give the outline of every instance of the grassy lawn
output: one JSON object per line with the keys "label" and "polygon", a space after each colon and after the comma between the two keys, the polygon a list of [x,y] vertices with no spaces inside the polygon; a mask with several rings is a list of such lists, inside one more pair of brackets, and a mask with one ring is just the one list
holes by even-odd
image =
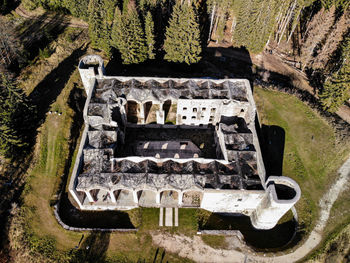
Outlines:
{"label": "grassy lawn", "polygon": [[33,170],[31,171],[27,186],[26,194],[24,200],[26,206],[35,208],[30,217],[30,224],[35,234],[41,237],[48,235],[52,237],[56,240],[57,248],[62,249],[74,247],[79,241],[80,237],[78,233],[63,230],[61,226],[58,224],[53,215],[53,210],[50,206],[50,200],[55,199],[61,179],[61,176],[64,172],[68,151],[70,130],[73,112],[67,104],[68,97],[75,83],[79,82],[77,70],[72,76],[66,87],[62,92],[55,103],[52,105],[52,109],[57,108],[61,109],[63,115],[53,114],[48,114],[45,122],[40,129],[37,146],[41,146],[36,151],[38,160]]}
{"label": "grassy lawn", "polygon": [[[299,222],[304,231],[309,232],[314,224],[318,214],[318,201],[335,179],[337,174],[337,170],[349,155],[350,149],[348,142],[337,143],[333,129],[314,111],[296,98],[292,96],[275,91],[267,90],[256,87],[254,91],[254,96],[258,110],[261,124],[270,125],[275,125],[281,127],[285,133],[285,140],[283,162],[283,175],[293,178],[297,182],[301,188],[302,196],[296,206],[299,218]],[[340,217],[335,219],[335,221],[342,221]]]}
{"label": "grassy lawn", "polygon": [[[24,217],[28,226],[26,230],[31,238],[29,245],[35,244],[36,248],[29,248],[39,253],[49,244],[54,244],[54,248],[67,258],[71,258],[72,262],[80,262],[77,258],[83,259],[88,257],[90,262],[135,262],[139,260],[149,262],[155,260],[155,262],[188,262],[190,261],[168,253],[162,249],[153,246],[150,231],[158,231],[159,209],[135,209],[127,212],[135,226],[140,224],[140,231],[136,233],[87,233],[67,231],[60,226],[54,216],[51,201],[57,200],[59,186],[66,171],[70,174],[74,163],[69,163],[69,146],[71,142],[71,130],[74,116],[74,112],[68,104],[72,91],[82,86],[78,72],[76,69],[55,101],[50,107],[52,114],[47,114],[44,123],[40,128],[35,150],[36,161],[29,174],[23,197],[24,201]],[[178,229],[172,228],[165,228],[161,231],[184,231],[191,234],[196,232],[196,224],[194,212],[190,209],[185,211],[180,210],[180,223],[182,227]],[[79,250],[71,251],[83,238]],[[78,140],[73,156],[73,161],[77,151]],[[30,93],[33,89],[28,86],[27,92]],[[35,65],[32,71],[36,71]],[[62,115],[55,114],[56,111]]]}
{"label": "grassy lawn", "polygon": [[[67,254],[78,244],[83,235],[82,243],[76,253],[81,258],[90,258],[98,262],[136,262],[140,261],[151,262],[188,262],[190,261],[168,253],[162,249],[152,245],[151,231],[165,231],[192,236],[196,233],[198,226],[196,209],[179,209],[179,228],[158,228],[159,209],[145,208],[134,210],[128,212],[132,222],[139,227],[139,231],[135,233],[86,233],[66,231],[56,222],[50,200],[56,200],[63,173],[71,173],[72,165],[68,159],[74,113],[67,102],[73,89],[81,86],[79,75],[76,69],[49,110],[63,114],[48,114],[37,138],[36,157],[37,161],[30,173],[24,193],[24,206],[28,207],[26,217],[30,229],[37,238],[48,238],[54,241],[55,248]],[[290,95],[255,88],[255,97],[259,112],[261,123],[267,125],[277,125],[285,130],[285,142],[283,164],[283,175],[291,177],[298,182],[302,190],[302,197],[297,206],[300,222],[305,231],[309,231],[313,224],[318,212],[317,202],[327,188],[335,178],[336,170],[341,164],[349,151],[349,145],[337,145],[332,128],[307,106]],[[203,240],[208,244],[215,247],[224,247],[224,238],[220,236],[203,236]],[[348,202],[349,198],[345,196],[335,206],[333,213],[335,223],[340,220],[342,204]],[[39,67],[34,65],[31,72],[37,72]],[[28,93],[33,90],[34,86],[27,86]],[[22,84],[30,80],[25,79]],[[43,79],[42,74],[38,78]]]}
{"label": "grassy lawn", "polygon": [[225,236],[219,235],[202,235],[201,237],[204,243],[205,243],[210,246],[214,248],[221,249],[227,249],[227,245]]}

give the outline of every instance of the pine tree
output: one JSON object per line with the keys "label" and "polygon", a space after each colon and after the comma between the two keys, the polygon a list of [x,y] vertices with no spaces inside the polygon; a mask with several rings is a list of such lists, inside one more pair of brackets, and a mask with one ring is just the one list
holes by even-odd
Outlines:
{"label": "pine tree", "polygon": [[197,63],[201,59],[200,55],[201,51],[200,36],[200,32],[198,23],[197,23],[195,14],[192,6],[186,3],[181,5],[180,1],[177,1],[173,9],[172,15],[170,19],[169,25],[166,30],[166,38],[164,44],[164,49],[166,53],[164,57],[166,60],[176,62],[184,62],[188,64]]}
{"label": "pine tree", "polygon": [[345,10],[349,7],[350,3],[348,0],[321,0],[321,3],[324,8],[328,9],[334,6],[337,8],[343,8]]}
{"label": "pine tree", "polygon": [[111,55],[111,38],[110,40],[111,21],[108,21],[107,11],[105,7],[105,0],[91,0],[89,4],[89,10],[90,14],[89,19],[89,34],[91,41],[91,45],[93,48],[100,49],[105,51],[107,55]]}
{"label": "pine tree", "polygon": [[89,9],[88,11],[89,5],[89,0],[74,0],[76,1],[69,0],[65,0],[64,4],[65,8],[67,8],[73,16],[80,18],[86,21],[88,21],[89,17]]}
{"label": "pine tree", "polygon": [[316,49],[319,44],[322,43],[325,37],[334,23],[335,13],[335,8],[333,5],[329,10],[321,9],[321,11],[316,14],[310,23],[309,29],[301,47],[301,60],[303,64],[303,71],[307,66],[311,65],[314,59],[313,57]]}
{"label": "pine tree", "polygon": [[331,29],[332,30],[326,39],[324,44],[314,59],[312,66],[315,70],[315,68],[324,69],[328,62],[331,58],[333,54],[337,49],[339,45],[345,36],[347,31],[348,31],[348,27],[350,24],[350,10],[346,10],[342,15],[336,23]]}
{"label": "pine tree", "polygon": [[114,17],[115,8],[118,1],[119,0],[104,0],[103,7],[105,9],[106,15],[105,20],[111,25],[113,21]]}
{"label": "pine tree", "polygon": [[242,3],[235,4],[240,8],[235,12],[237,13],[236,17],[237,23],[233,36],[233,45],[239,47],[244,46],[250,51],[254,53],[258,53],[262,51],[273,31],[278,9],[278,1],[274,0],[250,0],[246,1],[238,0]]}
{"label": "pine tree", "polygon": [[148,50],[148,57],[149,59],[153,59],[155,58],[154,47],[155,42],[154,37],[154,24],[152,16],[150,12],[148,10],[145,20],[145,27],[146,43]]}
{"label": "pine tree", "polygon": [[141,63],[147,59],[148,49],[146,45],[145,36],[140,19],[135,7],[134,2],[129,2],[129,5],[123,7],[125,11],[121,15],[118,8],[116,9],[114,22],[112,36],[112,45],[118,49],[121,54],[122,59],[124,64]]}
{"label": "pine tree", "polygon": [[20,126],[23,125],[22,121],[27,113],[29,112],[25,110],[28,109],[27,99],[22,90],[16,87],[12,81],[8,79],[5,75],[1,74],[0,78],[0,154],[6,157],[10,157],[14,155],[18,150],[26,145],[20,132]]}
{"label": "pine tree", "polygon": [[114,13],[114,17],[113,24],[111,38],[111,45],[117,49],[120,50],[122,47],[121,43],[122,39],[122,36],[127,33],[125,32],[123,32],[125,28],[125,27],[122,20],[122,14],[119,8],[117,6]]}
{"label": "pine tree", "polygon": [[326,82],[324,86],[324,89],[320,95],[320,99],[323,106],[325,110],[327,110],[331,112],[335,112],[342,104],[350,98],[350,37],[345,39],[342,50],[342,64],[341,68],[330,77]]}

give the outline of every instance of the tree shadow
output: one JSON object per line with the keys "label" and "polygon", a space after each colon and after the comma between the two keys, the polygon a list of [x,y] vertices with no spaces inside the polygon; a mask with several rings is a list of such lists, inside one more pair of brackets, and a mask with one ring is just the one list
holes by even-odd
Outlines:
{"label": "tree shadow", "polygon": [[1,14],[5,15],[9,13],[13,10],[14,10],[20,5],[20,1],[18,0],[12,0],[10,1],[4,1],[6,2],[1,5],[3,6],[0,6],[0,14]]}
{"label": "tree shadow", "polygon": [[137,263],[144,263],[148,262],[159,263],[168,262],[168,260],[165,260],[165,258],[166,254],[167,256],[165,248],[161,253],[161,248],[158,247],[155,252],[154,256],[153,257],[153,261],[149,260],[151,259],[142,258],[138,258]]}
{"label": "tree shadow", "polygon": [[33,116],[32,122],[33,124],[31,132],[32,136],[31,146],[34,145],[37,129],[46,119],[46,115],[51,105],[57,98],[65,86],[70,77],[72,72],[76,69],[76,65],[77,65],[80,58],[85,52],[87,48],[80,48],[75,50],[71,55],[64,60],[41,81],[30,94],[29,97],[31,104],[35,107],[37,112],[36,116]]}
{"label": "tree shadow", "polygon": [[59,36],[64,30],[67,26],[67,23],[64,23],[65,19],[65,14],[50,14],[49,12],[45,12],[45,13],[38,17],[34,19],[28,19],[20,25],[16,27],[16,29],[19,41],[23,44],[27,53],[27,61],[31,60],[38,55],[40,50],[45,48]]}
{"label": "tree shadow", "polygon": [[59,206],[59,215],[61,220],[67,225],[71,227],[82,228],[96,228],[111,229],[115,228],[126,229],[133,229],[135,228],[131,221],[128,213],[122,211],[114,210],[92,211],[86,211],[78,209],[74,206],[72,204],[68,197],[68,194],[66,193],[62,193]]}
{"label": "tree shadow", "polygon": [[248,51],[244,48],[232,48],[210,47],[203,49],[202,58],[198,63],[190,65],[183,63],[176,63],[168,62],[161,58],[144,62],[139,64],[123,65],[121,60],[117,53],[106,66],[106,74],[109,76],[135,76],[158,77],[181,78],[212,78],[216,79],[223,78],[245,78],[251,81],[253,80],[252,69],[252,62]]}
{"label": "tree shadow", "polygon": [[70,262],[75,263],[90,262],[88,263],[106,262],[106,256],[110,241],[110,232],[100,232],[92,231],[89,236],[82,241],[80,247],[76,252],[72,251],[73,256]]}

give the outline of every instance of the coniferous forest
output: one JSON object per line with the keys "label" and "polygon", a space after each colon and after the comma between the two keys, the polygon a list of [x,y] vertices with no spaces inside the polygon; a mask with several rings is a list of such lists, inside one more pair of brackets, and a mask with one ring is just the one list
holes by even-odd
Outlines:
{"label": "coniferous forest", "polygon": [[[70,14],[89,23],[89,33],[92,47],[104,51],[109,57],[118,52],[124,64],[135,64],[157,58],[172,62],[191,64],[200,61],[203,48],[211,41],[227,46],[244,47],[250,52],[256,54],[270,47],[278,48],[293,58],[294,65],[309,77],[310,81],[325,88],[319,89],[320,100],[325,110],[333,112],[349,98],[349,84],[347,80],[349,64],[348,56],[349,44],[348,38],[350,18],[349,1],[344,0],[187,0],[174,1],[170,0],[50,0],[22,0],[22,5],[30,11],[40,6],[46,9]],[[2,2],[3,9],[6,9],[6,1]]]}

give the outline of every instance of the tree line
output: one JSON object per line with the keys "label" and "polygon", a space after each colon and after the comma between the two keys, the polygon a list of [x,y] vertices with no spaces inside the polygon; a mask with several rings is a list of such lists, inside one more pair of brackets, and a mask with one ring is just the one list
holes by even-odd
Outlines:
{"label": "tree line", "polygon": [[35,110],[31,107],[27,97],[21,89],[17,87],[14,81],[4,74],[0,74],[0,155],[9,158],[16,156],[24,149],[28,146],[28,136],[31,135],[27,132],[30,128],[30,119]]}
{"label": "tree line", "polygon": [[173,3],[162,0],[126,0],[122,1],[114,0],[78,0],[74,1],[38,0],[22,0],[24,6],[29,9],[33,9],[40,5],[48,9],[66,11],[88,22],[89,24],[89,33],[92,47],[98,49],[105,51],[107,55],[113,54],[113,50],[118,50],[124,64],[141,63],[148,59],[153,59],[158,55],[169,61],[191,64],[199,61],[202,47],[197,11],[193,1],[177,1]]}
{"label": "tree line", "polygon": [[[274,48],[284,51],[289,60],[293,60],[296,66],[308,76],[312,84],[317,87],[317,92],[326,110],[334,111],[347,100],[350,88],[346,81],[337,88],[332,80],[346,76],[342,73],[346,68],[347,63],[346,54],[347,38],[350,34],[349,26],[350,16],[350,1],[346,0],[22,0],[22,4],[28,9],[33,9],[39,6],[52,10],[69,13],[88,22],[92,47],[104,51],[108,56],[119,52],[123,63],[128,64],[138,63],[157,58],[169,61],[190,64],[198,62],[201,58],[202,49],[210,41],[229,44],[235,47],[244,47],[253,53],[258,53],[266,49]],[[339,91],[343,95],[339,99]]]}

